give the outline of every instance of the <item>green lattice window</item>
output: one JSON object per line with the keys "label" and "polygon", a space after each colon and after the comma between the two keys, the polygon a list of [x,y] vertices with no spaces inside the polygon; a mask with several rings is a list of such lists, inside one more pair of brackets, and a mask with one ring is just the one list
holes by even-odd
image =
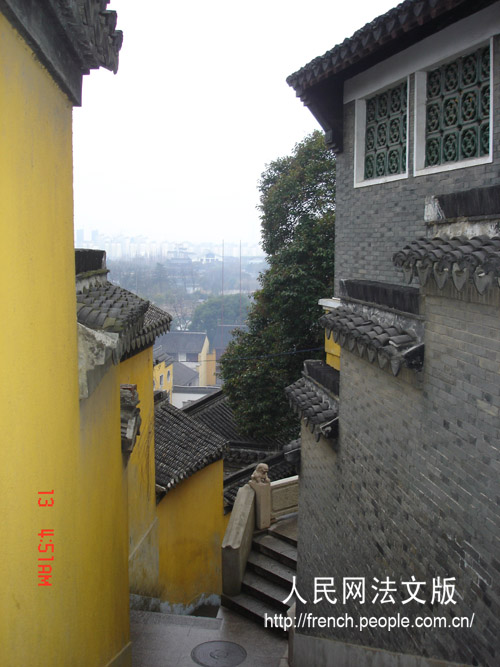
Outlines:
{"label": "green lattice window", "polygon": [[367,100],[366,105],[365,155],[364,170],[364,179],[380,178],[404,173],[406,169],[407,106],[407,81],[399,85],[383,92]]}
{"label": "green lattice window", "polygon": [[427,73],[425,166],[435,166],[488,155],[490,151],[490,50],[489,46],[471,53]]}

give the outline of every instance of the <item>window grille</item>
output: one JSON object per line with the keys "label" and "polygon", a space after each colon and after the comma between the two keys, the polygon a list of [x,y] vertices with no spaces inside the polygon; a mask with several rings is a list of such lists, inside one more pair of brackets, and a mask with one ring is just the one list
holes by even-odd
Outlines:
{"label": "window grille", "polygon": [[425,166],[432,166],[456,162],[488,155],[490,151],[490,47],[485,47],[428,72],[427,79]]}
{"label": "window grille", "polygon": [[366,100],[365,164],[364,173],[364,179],[380,178],[406,172],[407,105],[407,81]]}

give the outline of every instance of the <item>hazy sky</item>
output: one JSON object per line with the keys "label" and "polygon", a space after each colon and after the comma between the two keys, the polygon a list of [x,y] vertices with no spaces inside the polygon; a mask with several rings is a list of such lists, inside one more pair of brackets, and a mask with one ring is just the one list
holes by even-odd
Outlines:
{"label": "hazy sky", "polygon": [[290,153],[295,143],[319,126],[288,85],[285,77],[342,41],[365,24],[397,4],[394,0],[307,0],[254,0],[250,4],[235,0],[146,0],[112,0],[108,8],[118,11],[118,28],[125,32],[118,75],[100,69],[83,78],[83,106],[74,110],[74,155],[75,229],[98,230],[105,234],[145,235],[158,240],[241,241],[258,242],[260,238],[257,184],[267,162]]}

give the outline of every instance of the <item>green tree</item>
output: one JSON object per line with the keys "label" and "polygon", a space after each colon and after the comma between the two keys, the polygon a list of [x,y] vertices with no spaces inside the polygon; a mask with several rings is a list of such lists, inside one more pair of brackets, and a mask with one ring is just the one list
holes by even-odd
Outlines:
{"label": "green tree", "polygon": [[334,220],[336,176],[334,155],[326,148],[323,135],[316,131],[295,146],[292,155],[273,161],[262,175],[259,183],[262,239],[263,250],[272,257],[285,245],[293,240],[295,229],[305,220]]}
{"label": "green tree", "polygon": [[208,298],[205,302],[195,308],[189,328],[192,331],[206,331],[212,348],[215,341],[215,334],[218,324],[222,323],[227,324],[244,324],[247,316],[247,312],[250,304],[248,296],[244,295],[235,294],[233,295],[217,296]]}
{"label": "green tree", "polygon": [[322,312],[317,300],[333,291],[334,265],[335,156],[325,148],[323,137],[318,131],[296,145],[291,156],[279,159],[269,164],[260,181],[262,235],[264,248],[268,254],[269,269],[260,275],[261,289],[256,293],[247,320],[248,332],[240,332],[229,346],[221,360],[221,373],[225,382],[224,387],[240,426],[244,432],[254,437],[270,436],[281,439],[296,437],[299,423],[289,409],[284,392],[285,387],[299,378],[305,359],[322,357],[323,333],[317,322]]}

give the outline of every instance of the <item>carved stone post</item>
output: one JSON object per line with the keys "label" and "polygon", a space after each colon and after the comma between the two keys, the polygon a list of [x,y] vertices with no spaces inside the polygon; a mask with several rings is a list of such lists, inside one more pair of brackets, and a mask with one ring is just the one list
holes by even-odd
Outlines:
{"label": "carved stone post", "polygon": [[255,492],[256,524],[257,529],[264,529],[269,527],[271,523],[271,487],[270,480],[268,476],[268,465],[264,463],[259,463],[256,468],[250,479],[249,484]]}

